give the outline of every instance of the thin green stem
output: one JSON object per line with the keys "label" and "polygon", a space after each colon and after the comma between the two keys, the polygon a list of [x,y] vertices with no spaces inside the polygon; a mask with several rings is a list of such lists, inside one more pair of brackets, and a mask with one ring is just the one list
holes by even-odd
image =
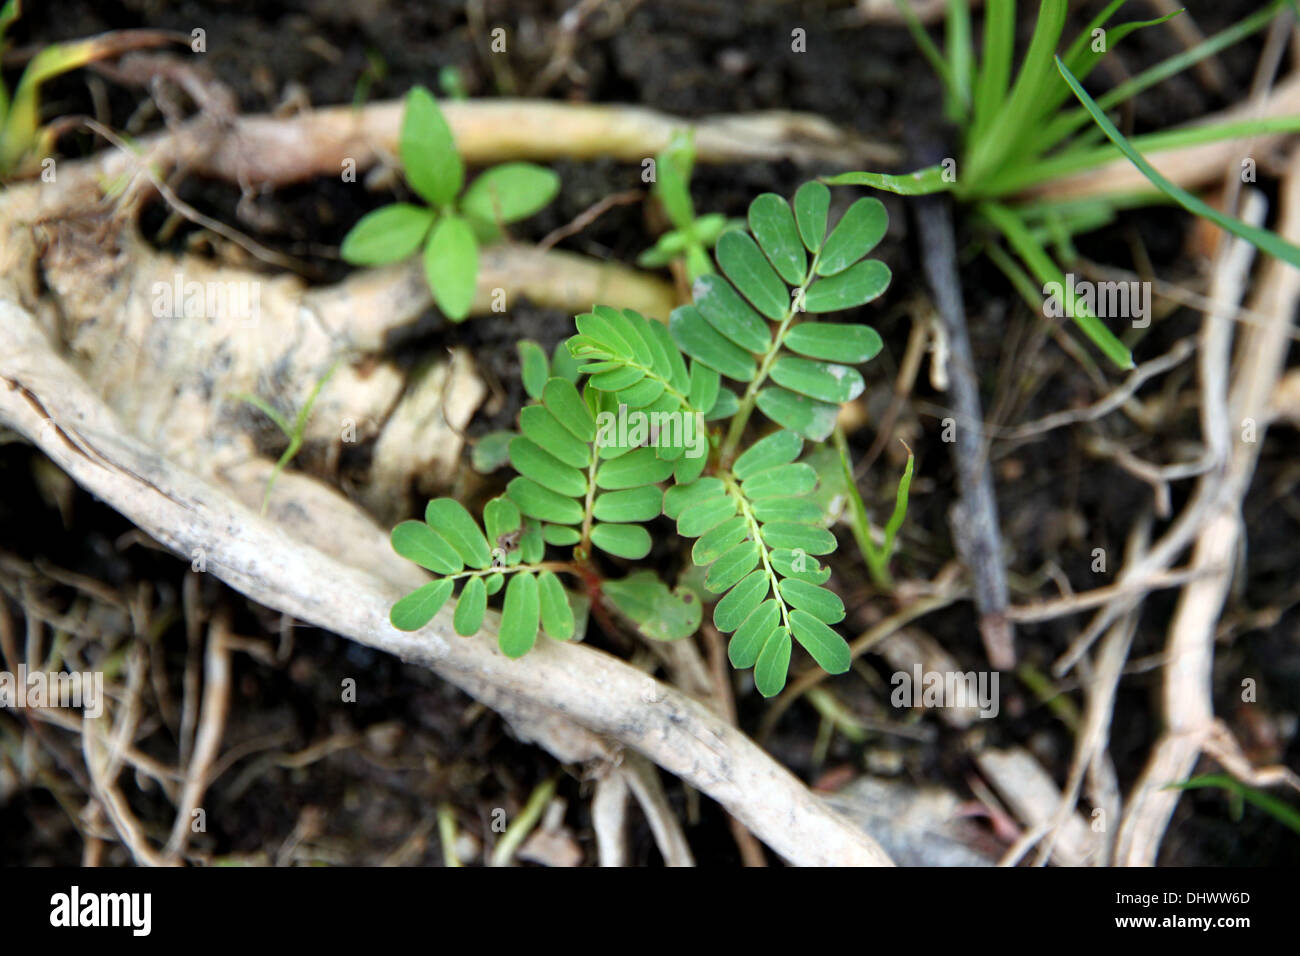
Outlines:
{"label": "thin green stem", "polygon": [[870,536],[869,521],[864,503],[854,477],[847,442],[842,429],[837,426],[833,432],[833,441],[839,454],[849,503],[852,514],[850,529],[871,577],[878,588],[888,591],[893,591],[894,582],[888,568],[888,555],[877,549]]}
{"label": "thin green stem", "polygon": [[444,579],[451,580],[457,580],[475,577],[487,577],[498,573],[503,575],[523,571],[533,572],[546,570],[559,571],[576,575],[580,575],[580,570],[575,562],[559,561],[548,561],[535,563],[523,563],[506,566],[492,566],[482,569],[469,569],[453,574],[440,576]]}
{"label": "thin green stem", "polygon": [[729,470],[725,470],[720,473],[727,491],[737,502],[741,515],[745,519],[751,536],[758,547],[763,568],[768,577],[771,591],[779,606],[784,628],[790,629],[789,610],[779,590],[779,580],[770,560],[769,550],[761,536],[759,524],[750,507],[748,501],[735,478]]}
{"label": "thin green stem", "polygon": [[802,313],[802,309],[795,306],[802,305],[804,294],[816,276],[816,270],[820,257],[819,251],[813,257],[803,281],[791,296],[791,304],[780,321],[771,347],[764,356],[756,374],[747,387],[739,403],[737,413],[733,416],[719,454],[719,460],[724,468],[729,468],[730,464],[756,403],[758,392],[780,352],[786,332],[796,316]]}
{"label": "thin green stem", "polygon": [[589,465],[587,480],[587,491],[584,504],[584,513],[580,546],[584,554],[590,554],[590,536],[592,528],[594,500],[596,485],[596,473],[599,462],[599,447],[594,442],[591,446],[591,459]]}

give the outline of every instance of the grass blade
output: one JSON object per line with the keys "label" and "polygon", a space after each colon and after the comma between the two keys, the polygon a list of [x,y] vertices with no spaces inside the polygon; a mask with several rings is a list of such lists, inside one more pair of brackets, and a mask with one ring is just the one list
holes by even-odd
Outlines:
{"label": "grass blade", "polygon": [[975,79],[973,124],[969,135],[972,142],[978,141],[994,118],[1007,95],[1010,79],[1015,37],[1015,0],[988,0],[984,24],[983,59]]}
{"label": "grass blade", "polygon": [[897,533],[905,519],[914,464],[914,457],[909,447],[907,463],[897,489],[895,505],[885,529],[885,539],[878,549],[871,539],[866,509],[854,477],[852,463],[846,439],[841,429],[836,428],[833,438],[840,460],[851,515],[850,528],[873,581],[882,589],[893,589],[893,580],[889,570],[889,560],[892,555]]}
{"label": "grass blade", "polygon": [[1244,784],[1227,774],[1209,774],[1195,777],[1179,783],[1170,784],[1168,788],[1184,790],[1217,787],[1228,791],[1231,795],[1244,800],[1261,809],[1296,833],[1300,833],[1300,811],[1269,794]]}
{"label": "grass blade", "polygon": [[944,87],[946,96],[950,100],[958,101],[957,85],[948,63],[911,7],[909,0],[894,0],[913,39],[940,79]]}
{"label": "grass blade", "polygon": [[944,180],[945,171],[941,165],[934,165],[908,174],[886,174],[861,171],[848,172],[825,178],[824,182],[829,185],[854,185],[865,186],[907,196],[923,195],[951,190],[953,183]]}
{"label": "grass blade", "polygon": [[[1300,116],[1279,116],[1192,126],[1134,137],[1129,141],[1135,150],[1144,155],[1226,140],[1243,139],[1259,136],[1300,132]],[[987,180],[970,195],[988,197],[1005,196],[1018,193],[1034,185],[1097,167],[1118,158],[1121,154],[1113,144],[1089,148],[1075,148],[1032,164],[1017,167]]]}
{"label": "grass blade", "polygon": [[[1273,0],[1255,13],[1188,50],[1167,59],[1121,83],[1097,101],[1103,110],[1108,110],[1156,84],[1173,76],[1251,35],[1271,21],[1286,0]],[[1030,144],[1030,153],[1040,153],[1064,138],[1087,122],[1089,115],[1085,109],[1078,109],[1054,118]]]}
{"label": "grass blade", "polygon": [[[1068,287],[1063,273],[1044,248],[1034,237],[1020,216],[1007,207],[996,203],[983,203],[979,208],[980,214],[998,228],[1040,283],[1058,282],[1063,289]],[[1078,302],[1070,301],[1065,303],[1067,312],[1076,324],[1115,365],[1122,369],[1132,369],[1134,365],[1130,351],[1101,321]],[[1040,297],[1038,307],[1041,313],[1042,301]]]}
{"label": "grass blade", "polygon": [[974,53],[969,8],[966,0],[949,0],[947,7],[946,36],[947,55],[954,86],[954,93],[950,102],[946,104],[946,113],[951,121],[960,122],[969,115],[971,107],[971,91],[974,68]]}
{"label": "grass blade", "polygon": [[1294,266],[1300,267],[1300,248],[1284,240],[1274,233],[1255,227],[1225,214],[1173,183],[1158,172],[1119,131],[1064,64],[1058,58],[1057,66],[1064,78],[1093,119],[1120,150],[1154,185],[1188,211],[1208,219],[1230,233],[1251,243],[1261,250]]}
{"label": "grass blade", "polygon": [[1026,134],[1043,116],[1044,92],[1050,92],[1053,79],[1051,72],[1054,55],[1064,27],[1067,9],[1066,0],[1043,0],[1028,51],[1014,83],[1009,97],[984,135],[973,143],[967,169],[964,174],[976,182],[1000,167],[1013,149],[1018,149]]}

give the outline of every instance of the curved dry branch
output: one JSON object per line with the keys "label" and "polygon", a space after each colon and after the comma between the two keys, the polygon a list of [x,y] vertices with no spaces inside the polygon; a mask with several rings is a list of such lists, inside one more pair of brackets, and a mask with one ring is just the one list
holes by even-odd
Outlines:
{"label": "curved dry branch", "polygon": [[[424,666],[509,713],[513,701],[545,721],[579,725],[580,742],[594,747],[593,733],[633,748],[715,799],[782,857],[800,864],[889,865],[889,858],[870,837],[844,820],[744,735],[703,706],[608,655],[588,647],[547,642],[523,660],[510,661],[496,649],[493,617],[478,638],[454,637],[447,612],[418,634],[399,633],[388,623],[387,610],[413,571],[383,575],[393,561],[355,567],[302,542],[233,499],[230,493],[178,467],[124,430],[112,412],[54,352],[32,315],[6,294],[0,294],[0,423],[28,437],[76,481],[172,549],[187,556],[202,548],[209,571],[255,601]],[[382,551],[383,532],[372,524],[367,539],[354,541],[355,553]],[[326,490],[314,506],[358,514],[342,497]],[[529,735],[527,717],[516,728]]]}

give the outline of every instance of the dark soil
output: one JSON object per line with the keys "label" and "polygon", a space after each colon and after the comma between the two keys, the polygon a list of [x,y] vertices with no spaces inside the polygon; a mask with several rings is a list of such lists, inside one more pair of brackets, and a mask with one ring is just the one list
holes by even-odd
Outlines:
{"label": "dark soil", "polygon": [[[251,748],[212,786],[204,849],[214,855],[266,853],[272,862],[296,828],[307,826],[316,857],[327,862],[380,863],[423,828],[430,835],[404,862],[436,864],[442,859],[431,814],[444,801],[454,806],[462,829],[490,842],[492,809],[518,810],[535,786],[557,771],[547,755],[513,740],[503,722],[433,676],[324,632],[292,625],[292,653],[275,667],[236,654],[235,693],[223,748]],[[553,98],[640,104],[688,116],[773,108],[811,111],[870,135],[902,143],[939,110],[939,86],[903,28],[855,26],[848,4],[681,1],[640,3],[621,24],[596,16],[575,53],[580,79],[563,77],[547,92]],[[296,83],[314,106],[351,102],[371,56],[387,69],[368,89],[372,99],[397,98],[416,82],[436,89],[439,68],[454,66],[473,97],[524,91],[549,58],[551,30],[568,2],[484,2],[484,23],[509,31],[507,66],[498,74],[459,3],[401,0],[231,3],[71,0],[32,7],[11,33],[19,49],[131,26],[207,32],[206,64],[251,114],[274,110]],[[1079,591],[1109,582],[1089,568],[1093,547],[1120,556],[1131,526],[1152,501],[1149,488],[1113,465],[1083,455],[1075,436],[1063,429],[1029,445],[994,445],[993,460],[1010,572],[1027,579],[1053,561]],[[1239,699],[1242,677],[1255,677],[1266,710],[1300,712],[1300,607],[1294,577],[1300,510],[1296,505],[1295,431],[1270,431],[1246,509],[1250,545],[1216,663],[1216,709],[1244,740],[1249,736]],[[186,563],[121,540],[130,523],[78,490],[66,516],[38,492],[30,447],[0,445],[0,553],[90,576],[124,595],[150,581],[160,616],[177,612]],[[1050,343],[1024,363],[1007,346],[1032,337],[1035,319],[985,259],[964,266],[964,291],[986,409],[1014,410],[996,424],[1029,421],[1094,395],[1086,373]],[[1221,793],[1205,789],[1182,800],[1161,858],[1168,864],[1266,864],[1300,860],[1300,839],[1254,808],[1235,822]],[[432,311],[399,344],[413,358],[453,342],[470,346],[479,365],[506,390],[506,406],[473,424],[471,435],[512,422],[521,398],[514,342],[528,336],[550,349],[570,331],[570,316],[521,304],[510,315],[450,326]],[[330,180],[309,183],[257,199],[266,224],[257,238],[302,258],[322,282],[347,272],[332,251],[358,217],[388,199]],[[900,424],[917,454],[917,481],[895,571],[899,578],[930,578],[954,555],[946,518],[954,497],[954,475],[937,416],[908,410]],[[924,286],[905,202],[889,198],[891,229],[880,252],[897,277],[886,298],[869,311],[887,346],[869,379],[874,423],[885,405],[911,324],[906,307]],[[1192,277],[1184,215],[1161,209],[1131,213],[1079,244],[1084,257],[1132,269],[1139,248],[1165,280]],[[49,791],[29,788],[0,803],[0,863],[77,863],[82,839]],[[1248,87],[1261,45],[1257,37],[1219,56],[1231,85],[1219,96],[1186,73],[1144,95],[1127,121],[1135,132],[1164,127],[1236,103]],[[789,195],[801,181],[829,170],[780,163],[698,168],[692,187],[697,208],[739,216],[762,190]],[[1044,706],[1006,678],[1002,717],[985,730],[990,743],[1028,745],[1063,780],[1072,744],[1069,734]],[[609,194],[641,186],[637,167],[610,162],[556,164],[565,186],[554,205],[516,230],[519,238],[537,239]],[[1158,731],[1158,669],[1124,679],[1109,748],[1125,786],[1138,774]],[[959,734],[942,733],[926,743],[876,736],[866,746],[902,750],[904,777],[940,783],[969,798],[970,763]],[[810,782],[830,767],[862,766],[864,748],[837,737],[823,765],[813,765],[816,712],[796,706],[767,742],[777,757]],[[653,242],[642,205],[619,206],[559,247],[628,262]],[[721,811],[705,798],[697,803],[673,780],[669,785],[700,863],[733,865],[739,859]],[[968,603],[925,618],[925,629],[971,670],[984,660]],[[204,575],[203,603],[233,608],[236,632],[279,642],[283,621]],[[1018,629],[1018,652],[1044,673],[1077,631],[1077,618]],[[868,601],[881,607],[846,534],[834,568],[853,623]],[[1153,28],[1129,37],[1121,57],[1130,74],[1180,49],[1170,31]],[[1132,657],[1159,653],[1175,598],[1169,591],[1148,599]],[[595,858],[584,782],[564,772],[558,790],[570,803],[566,820],[589,861]],[[84,72],[46,86],[47,115],[95,112]],[[237,190],[191,178],[183,197],[216,219],[236,223]],[[1149,460],[1172,461],[1197,434],[1196,409],[1188,407],[1172,433],[1144,436],[1141,451]],[[1140,352],[1153,357],[1198,328],[1199,316],[1185,311],[1155,325]],[[891,448],[860,483],[868,504],[889,502],[900,464]],[[1250,1],[1195,5],[1198,26],[1211,34],[1256,8]],[[122,129],[148,94],[107,83],[105,120]],[[356,734],[361,741],[299,768],[271,758]],[[186,630],[179,620],[160,634],[170,671],[185,668]],[[742,723],[753,730],[764,709],[747,676],[737,679]],[[860,680],[844,679],[836,688],[862,713],[885,711]],[[141,816],[170,822],[161,796],[132,793]],[[1293,731],[1269,756],[1300,768],[1300,736]],[[914,397],[918,409],[944,404],[922,374]],[[637,862],[658,860],[647,827],[635,840]],[[339,702],[339,682],[353,675],[361,690],[356,704]],[[790,53],[790,30],[805,28],[809,55]],[[859,460],[876,435],[869,426],[851,438]],[[167,212],[156,206],[142,220],[147,234],[159,230]],[[153,743],[160,759],[175,759],[164,728]],[[73,134],[60,144],[69,155],[94,146]],[[50,601],[72,601],[71,588],[53,586]],[[835,203],[847,206],[853,191],[836,190]],[[183,245],[188,228],[165,240]],[[887,687],[887,668],[872,664]]]}

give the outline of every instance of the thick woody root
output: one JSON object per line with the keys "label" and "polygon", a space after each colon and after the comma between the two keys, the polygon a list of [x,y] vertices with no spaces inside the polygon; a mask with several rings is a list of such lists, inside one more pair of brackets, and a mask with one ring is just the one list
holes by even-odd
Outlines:
{"label": "thick woody root", "polygon": [[[536,160],[611,158],[637,164],[656,155],[678,130],[691,130],[694,135],[697,161],[708,163],[788,160],[851,167],[855,163],[894,164],[901,156],[890,144],[864,139],[813,115],[780,111],[713,117],[692,121],[636,106],[571,104],[537,100],[495,99],[447,103],[442,106],[462,156],[469,165],[485,165],[513,159]],[[154,158],[162,162],[172,161],[201,174],[259,185],[283,185],[320,176],[338,176],[351,164],[359,170],[396,154],[403,104],[397,100],[359,108],[329,107],[286,118],[259,116],[230,119],[217,137],[206,119],[195,120],[168,138],[168,150]]]}
{"label": "thick woody root", "polygon": [[[411,379],[383,354],[387,336],[426,312],[433,303],[419,263],[356,272],[335,286],[309,288],[298,278],[157,251],[140,238],[133,221],[134,200],[101,200],[98,183],[116,153],[64,165],[56,183],[18,185],[0,196],[0,263],[21,291],[20,299],[75,358],[82,374],[140,434],[149,435],[187,468],[210,474],[241,466],[258,453],[252,435],[266,420],[239,396],[258,396],[292,421],[318,383],[329,376],[305,425],[304,441],[324,446],[330,460],[346,442],[376,441],[365,496],[386,519],[401,511],[415,475],[429,491],[448,487],[461,464],[464,430],[487,390],[464,349],[435,359]],[[488,314],[523,297],[541,306],[579,312],[597,301],[616,301],[663,319],[675,304],[672,287],[658,278],[574,254],[505,243],[484,250],[474,311]]]}
{"label": "thick woody root", "polygon": [[[554,748],[572,759],[600,755],[602,737],[632,748],[714,798],[777,853],[796,863],[888,865],[888,857],[865,833],[843,820],[749,739],[705,707],[606,654],[583,646],[546,642],[523,660],[511,661],[498,651],[494,637],[497,619],[492,615],[479,636],[467,640],[454,635],[447,609],[427,628],[413,635],[394,630],[387,620],[388,607],[423,574],[388,555],[383,532],[373,524],[363,533],[364,516],[334,491],[293,501],[294,512],[318,511],[308,523],[322,533],[309,544],[238,503],[229,491],[193,475],[126,432],[114,414],[53,351],[31,315],[12,301],[12,290],[0,296],[0,422],[31,439],[69,475],[171,549],[186,556],[202,548],[209,571],[259,603],[430,668],[505,715],[518,732],[550,749],[552,733],[561,735]],[[336,529],[349,526],[346,539]]]}

